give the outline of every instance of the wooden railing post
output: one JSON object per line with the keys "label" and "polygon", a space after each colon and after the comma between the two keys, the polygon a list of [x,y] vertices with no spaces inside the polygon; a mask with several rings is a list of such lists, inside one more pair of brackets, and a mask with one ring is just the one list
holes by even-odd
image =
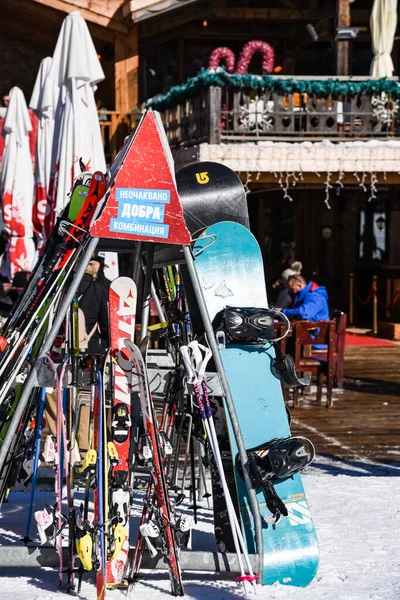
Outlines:
{"label": "wooden railing post", "polygon": [[220,144],[221,113],[221,88],[212,86],[208,90],[208,115],[209,137],[209,144]]}
{"label": "wooden railing post", "polygon": [[[389,275],[386,279],[386,301],[385,314],[387,319],[389,319],[391,315],[391,308],[392,288],[392,280]],[[397,289],[396,292],[397,294]]]}

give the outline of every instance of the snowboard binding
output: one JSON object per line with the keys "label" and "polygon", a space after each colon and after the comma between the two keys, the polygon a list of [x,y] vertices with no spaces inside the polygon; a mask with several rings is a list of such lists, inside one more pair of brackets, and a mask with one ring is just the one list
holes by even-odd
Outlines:
{"label": "snowboard binding", "polygon": [[[277,438],[254,448],[247,450],[248,461],[247,466],[252,483],[256,489],[262,488],[267,506],[275,518],[275,526],[282,516],[287,516],[288,512],[286,506],[279,497],[273,484],[286,480],[302,470],[311,463],[315,455],[315,450],[311,441],[303,437],[288,437],[286,438]],[[243,476],[241,465],[237,455],[236,462],[239,473]]]}
{"label": "snowboard binding", "polygon": [[[293,358],[289,355],[283,355],[278,342],[288,334],[290,328],[290,324],[286,316],[281,311],[276,311],[272,308],[249,308],[227,307],[216,315],[213,324],[220,347],[224,347],[226,341],[263,345],[267,342],[271,342],[274,346],[276,355],[271,364],[271,372],[287,387],[305,388],[310,382],[310,378],[299,378],[296,374]],[[283,336],[277,338],[274,326],[275,318],[285,323],[286,330]]]}
{"label": "snowboard binding", "polygon": [[[230,342],[240,342],[263,345],[267,342],[276,342],[286,336],[290,328],[289,322],[286,316],[279,311],[277,311],[272,308],[260,308],[248,307],[244,308],[236,307],[227,307],[215,315],[213,323],[214,330],[217,332],[222,330],[225,334]],[[286,330],[283,336],[277,337],[274,326],[274,319],[278,319],[286,324]]]}
{"label": "snowboard binding", "polygon": [[299,378],[296,373],[294,360],[290,354],[284,355],[283,354],[278,343],[274,343],[274,345],[276,356],[271,363],[271,370],[274,376],[278,378],[286,388],[294,387],[303,389],[308,386],[310,382],[310,378]]}

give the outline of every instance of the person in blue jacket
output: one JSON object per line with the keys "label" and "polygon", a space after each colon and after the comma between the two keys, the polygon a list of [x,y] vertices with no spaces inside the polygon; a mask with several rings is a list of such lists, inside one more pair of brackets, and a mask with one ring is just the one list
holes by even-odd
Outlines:
{"label": "person in blue jacket", "polygon": [[289,278],[288,283],[289,288],[295,296],[293,307],[281,310],[289,319],[306,320],[310,321],[329,320],[328,295],[325,286],[320,286],[313,281],[307,282],[302,275],[294,275]]}
{"label": "person in blue jacket", "polygon": [[[293,307],[281,310],[290,320],[323,321],[330,319],[328,303],[328,295],[325,286],[320,286],[313,281],[307,282],[303,276],[297,274],[290,277],[288,281],[288,287],[295,296]],[[326,345],[320,344],[316,344],[311,347],[315,350],[326,350]]]}

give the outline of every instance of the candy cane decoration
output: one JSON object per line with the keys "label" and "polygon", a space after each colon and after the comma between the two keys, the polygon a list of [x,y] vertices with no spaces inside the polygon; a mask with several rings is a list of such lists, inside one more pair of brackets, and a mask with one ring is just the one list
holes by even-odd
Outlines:
{"label": "candy cane decoration", "polygon": [[215,69],[219,67],[221,60],[225,60],[225,68],[228,73],[233,73],[235,69],[235,56],[232,50],[227,47],[218,47],[212,51],[209,60],[209,68]]}
{"label": "candy cane decoration", "polygon": [[236,73],[241,74],[246,74],[251,59],[256,52],[260,52],[263,54],[262,67],[262,72],[269,74],[273,72],[274,64],[274,49],[267,43],[256,39],[245,44],[241,52],[237,65]]}

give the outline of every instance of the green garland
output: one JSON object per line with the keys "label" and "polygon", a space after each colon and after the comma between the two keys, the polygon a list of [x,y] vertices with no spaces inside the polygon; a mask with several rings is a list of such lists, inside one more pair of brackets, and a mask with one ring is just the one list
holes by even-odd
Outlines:
{"label": "green garland", "polygon": [[155,96],[147,101],[146,108],[151,108],[160,111],[176,106],[186,99],[211,86],[225,87],[230,86],[237,88],[266,89],[281,95],[298,92],[323,97],[330,95],[334,97],[378,94],[385,92],[394,99],[400,97],[400,87],[399,82],[382,78],[377,80],[351,81],[342,81],[330,78],[325,80],[304,80],[292,78],[284,79],[268,75],[241,74],[229,74],[222,67],[215,70],[204,69],[196,76],[187,80],[185,84],[172,87],[167,94]]}

